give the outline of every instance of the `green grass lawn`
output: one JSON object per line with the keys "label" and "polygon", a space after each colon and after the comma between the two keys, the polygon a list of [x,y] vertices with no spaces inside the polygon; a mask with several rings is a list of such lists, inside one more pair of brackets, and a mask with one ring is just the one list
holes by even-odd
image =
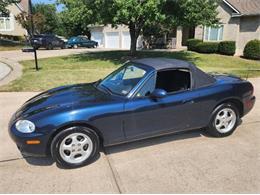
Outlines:
{"label": "green grass lawn", "polygon": [[0,51],[5,51],[14,50],[18,50],[20,49],[25,45],[21,43],[16,43],[11,41],[1,40],[0,41]]}
{"label": "green grass lawn", "polygon": [[[62,85],[77,83],[81,83],[94,81],[100,79],[120,66],[127,60],[131,59],[128,51],[110,51],[106,52],[101,52],[73,55],[65,57],[59,57],[43,59],[39,60],[40,71],[35,71],[34,66],[34,61],[26,61],[20,62],[24,67],[22,77],[5,86],[0,87],[0,91],[40,91]],[[258,61],[248,60],[237,57],[226,56],[215,54],[200,54],[192,52],[169,52],[141,51],[137,53],[136,58],[149,57],[166,57],[187,60],[194,63],[206,72],[213,72],[228,73],[244,77],[246,77],[249,69],[249,77],[253,77],[260,76],[260,62]]]}

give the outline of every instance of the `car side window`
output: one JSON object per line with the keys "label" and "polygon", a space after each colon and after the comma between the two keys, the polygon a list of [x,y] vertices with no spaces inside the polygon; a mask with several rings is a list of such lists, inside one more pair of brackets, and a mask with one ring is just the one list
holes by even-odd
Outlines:
{"label": "car side window", "polygon": [[80,39],[82,39],[82,41],[87,42],[88,40],[88,39],[84,37]]}
{"label": "car side window", "polygon": [[144,84],[140,89],[135,95],[134,97],[138,98],[143,97],[149,96],[154,90],[155,89],[156,79],[156,74],[153,74]]}
{"label": "car side window", "polygon": [[156,89],[162,89],[169,93],[180,91],[182,91],[190,89],[191,85],[191,75],[188,69],[173,69],[171,70],[166,70],[160,71],[157,73],[156,84]]}

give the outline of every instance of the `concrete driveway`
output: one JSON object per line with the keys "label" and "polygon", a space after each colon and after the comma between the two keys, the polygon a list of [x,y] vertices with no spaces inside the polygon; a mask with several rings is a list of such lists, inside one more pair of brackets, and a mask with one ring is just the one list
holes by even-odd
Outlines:
{"label": "concrete driveway", "polygon": [[[106,154],[102,153],[95,162],[89,165],[78,169],[68,170],[60,169],[49,158],[23,158],[17,150],[15,145],[8,136],[7,129],[7,123],[12,113],[26,100],[36,93],[0,93],[0,141],[1,145],[0,154],[0,193],[119,193],[260,193],[260,102],[257,101],[254,108],[243,120],[243,122],[232,136],[219,139],[209,137],[201,131],[193,131],[176,135],[172,135],[111,147],[106,149]],[[255,79],[251,79],[255,87],[255,95],[260,98],[260,78]]]}

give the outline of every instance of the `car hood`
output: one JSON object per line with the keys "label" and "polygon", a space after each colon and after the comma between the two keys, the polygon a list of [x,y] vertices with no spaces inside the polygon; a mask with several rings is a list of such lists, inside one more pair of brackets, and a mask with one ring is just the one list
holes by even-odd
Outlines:
{"label": "car hood", "polygon": [[23,118],[40,113],[46,111],[60,108],[73,109],[73,107],[80,104],[85,106],[102,103],[110,101],[114,98],[110,95],[98,90],[93,83],[89,84],[81,84],[65,86],[60,87],[49,90],[38,95],[32,98],[25,103],[15,114],[16,118]]}

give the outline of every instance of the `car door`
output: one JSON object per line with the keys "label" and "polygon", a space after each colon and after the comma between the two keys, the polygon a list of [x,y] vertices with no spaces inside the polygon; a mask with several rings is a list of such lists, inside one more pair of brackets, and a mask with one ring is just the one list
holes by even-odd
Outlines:
{"label": "car door", "polygon": [[89,46],[89,40],[87,38],[83,37],[81,39],[82,46],[87,47]]}
{"label": "car door", "polygon": [[57,38],[54,36],[50,36],[51,43],[53,47],[55,47],[59,46],[59,42]]}
{"label": "car door", "polygon": [[[135,139],[152,136],[165,133],[172,132],[182,131],[183,130],[200,127],[201,123],[201,120],[197,120],[203,112],[203,100],[200,96],[199,90],[186,90],[168,94],[162,98],[155,99],[150,97],[149,95],[138,97],[138,93],[134,98],[128,100],[125,104],[125,109],[124,128],[127,139]],[[148,85],[151,93],[151,86],[155,87],[155,75],[149,78],[146,82]],[[143,90],[142,95],[146,94],[145,85],[139,90]]]}

